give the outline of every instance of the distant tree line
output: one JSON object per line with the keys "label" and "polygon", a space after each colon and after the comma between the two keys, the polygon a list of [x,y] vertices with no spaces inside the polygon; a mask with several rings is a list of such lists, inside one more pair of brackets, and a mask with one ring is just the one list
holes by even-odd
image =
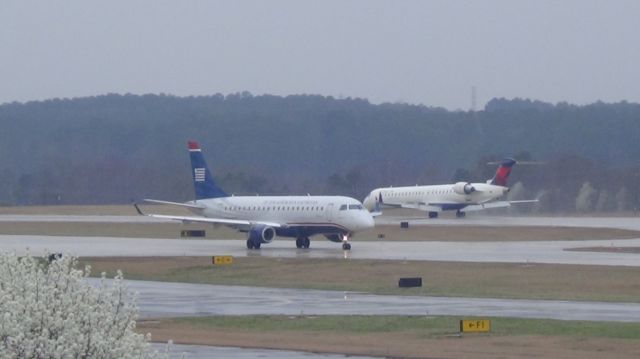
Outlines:
{"label": "distant tree line", "polygon": [[485,180],[493,176],[496,167],[485,164],[506,156],[546,161],[542,166],[515,166],[510,183],[516,185],[509,196],[539,197],[541,202],[526,211],[555,212],[632,210],[640,207],[640,145],[640,105],[626,102],[611,104],[601,103],[579,106],[564,103],[552,104],[522,99],[492,99],[481,112],[449,111],[439,108],[398,103],[371,104],[367,100],[355,98],[338,99],[316,95],[256,96],[245,92],[236,94],[189,97],[162,95],[116,95],[3,104],[0,108],[0,203],[8,205],[125,203],[145,196],[180,201],[193,198],[186,140],[199,140],[216,178],[228,192],[238,194],[344,194],[361,199],[372,188],[381,186],[446,183],[455,180]]}

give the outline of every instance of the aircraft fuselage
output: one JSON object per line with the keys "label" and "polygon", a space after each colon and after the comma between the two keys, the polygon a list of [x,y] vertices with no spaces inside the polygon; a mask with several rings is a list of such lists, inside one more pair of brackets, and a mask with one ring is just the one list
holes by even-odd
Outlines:
{"label": "aircraft fuselage", "polygon": [[[254,221],[272,222],[285,224],[280,228],[276,228],[277,236],[290,237],[309,236],[317,234],[351,234],[355,232],[374,227],[373,219],[357,200],[348,197],[336,196],[231,196],[226,197],[193,201],[188,203],[204,206],[203,209],[191,209],[194,213],[211,218],[224,218]],[[239,230],[248,230],[238,225]]]}

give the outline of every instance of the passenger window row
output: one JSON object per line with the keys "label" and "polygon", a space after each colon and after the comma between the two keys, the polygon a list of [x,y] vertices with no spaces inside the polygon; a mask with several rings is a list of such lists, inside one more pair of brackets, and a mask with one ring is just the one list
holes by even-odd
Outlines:
{"label": "passenger window row", "polygon": [[305,206],[301,206],[303,207],[297,206],[225,206],[225,211],[323,211],[325,207],[319,206],[311,206],[313,207]]}
{"label": "passenger window row", "polygon": [[442,194],[453,193],[455,192],[451,189],[447,190],[438,190],[426,191],[404,192],[390,192],[384,193],[383,191],[383,196],[390,197],[397,197],[406,196],[417,195],[438,194]]}

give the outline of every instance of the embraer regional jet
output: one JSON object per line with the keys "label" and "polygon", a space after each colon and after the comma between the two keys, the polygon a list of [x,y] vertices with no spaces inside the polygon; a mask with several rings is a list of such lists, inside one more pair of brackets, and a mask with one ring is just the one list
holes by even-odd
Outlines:
{"label": "embraer regional jet", "polygon": [[188,147],[190,155],[196,200],[183,203],[179,203],[146,199],[145,201],[185,207],[199,216],[178,216],[154,214],[145,214],[135,205],[140,214],[157,218],[179,220],[185,222],[200,222],[226,225],[249,234],[246,243],[248,249],[259,249],[261,244],[271,243],[276,236],[296,238],[296,248],[309,248],[311,235],[323,235],[331,241],[341,243],[344,250],[352,249],[347,239],[356,232],[374,227],[373,217],[357,199],[339,196],[230,196],[217,186],[207,166],[198,143],[194,141],[188,141]]}
{"label": "embraer regional jet", "polygon": [[510,190],[507,186],[507,180],[513,166],[518,161],[508,158],[501,162],[493,178],[484,183],[474,183],[460,182],[453,184],[418,186],[380,188],[373,190],[363,201],[365,207],[370,210],[377,208],[404,208],[420,210],[428,212],[430,218],[436,218],[439,212],[447,210],[456,210],[456,217],[464,217],[466,211],[475,211],[490,208],[508,207],[515,203],[524,203],[535,202],[539,200],[497,201],[496,199],[506,194]]}

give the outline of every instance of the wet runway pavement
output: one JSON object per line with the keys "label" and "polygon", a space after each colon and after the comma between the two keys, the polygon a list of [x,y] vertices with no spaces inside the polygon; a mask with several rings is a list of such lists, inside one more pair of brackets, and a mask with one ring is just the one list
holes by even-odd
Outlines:
{"label": "wet runway pavement", "polygon": [[0,235],[0,249],[24,254],[28,247],[32,255],[41,255],[47,252],[60,252],[74,254],[82,257],[93,256],[199,256],[230,255],[238,257],[249,257],[253,256],[297,258],[341,258],[364,259],[454,261],[470,262],[545,263],[593,265],[607,265],[640,266],[640,255],[633,253],[567,251],[564,249],[601,246],[608,247],[640,247],[640,239],[572,241],[464,242],[374,241],[352,241],[353,250],[344,252],[339,245],[320,238],[312,241],[310,249],[296,249],[293,240],[276,238],[273,243],[263,245],[261,250],[247,250],[244,240],[202,240],[90,237],[69,237],[18,235]]}
{"label": "wet runway pavement", "polygon": [[[185,359],[208,359],[212,358],[247,359],[261,358],[268,359],[360,359],[368,359],[373,357],[332,354],[327,354],[293,351],[262,349],[241,348],[231,347],[222,347],[195,345],[183,345],[175,344],[170,347],[171,358],[180,358],[180,354],[185,353]],[[165,344],[154,343],[152,347],[162,353],[165,348]]]}
{"label": "wet runway pavement", "polygon": [[[138,293],[138,304],[141,317],[147,318],[170,317],[234,315],[434,315],[506,317],[570,320],[582,320],[628,322],[640,322],[640,303],[591,302],[577,301],[525,300],[480,298],[438,297],[379,295],[351,292],[316,290],[271,288],[140,281],[126,281],[128,289]],[[96,284],[98,279],[90,279]]]}

